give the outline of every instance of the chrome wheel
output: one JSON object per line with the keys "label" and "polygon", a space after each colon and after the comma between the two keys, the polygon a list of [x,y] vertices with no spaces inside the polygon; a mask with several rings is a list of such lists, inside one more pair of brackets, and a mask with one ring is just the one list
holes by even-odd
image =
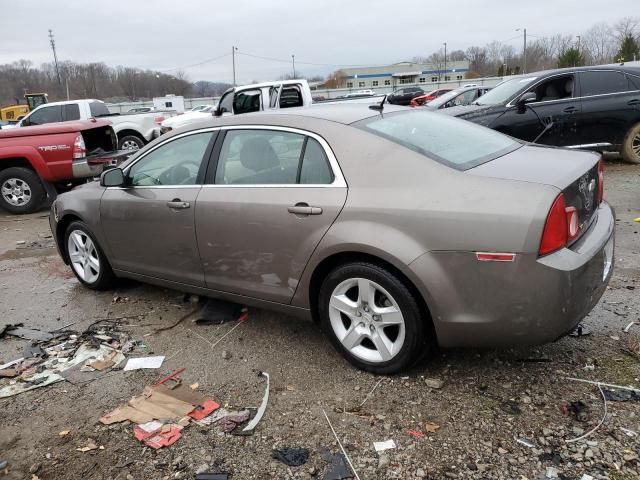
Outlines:
{"label": "chrome wheel", "polygon": [[139,150],[140,148],[139,143],[134,140],[126,140],[122,142],[121,147],[122,150],[133,150],[131,151]]}
{"label": "chrome wheel", "polygon": [[68,235],[67,245],[67,249],[72,267],[79,278],[88,283],[92,283],[96,281],[100,273],[100,263],[97,250],[93,241],[83,230],[74,230]]}
{"label": "chrome wheel", "polygon": [[632,150],[636,156],[636,157],[640,158],[640,133],[637,133],[632,140],[632,142],[631,146]]}
{"label": "chrome wheel", "polygon": [[389,361],[399,353],[404,343],[405,337],[405,321],[397,302],[385,289],[375,282],[364,278],[350,278],[336,286],[330,298],[329,311],[329,320],[334,333],[343,346],[352,355],[364,361],[377,363]]}
{"label": "chrome wheel", "polygon": [[2,196],[6,202],[13,206],[24,206],[31,200],[32,194],[31,187],[23,180],[19,178],[8,178],[2,185],[0,189]]}

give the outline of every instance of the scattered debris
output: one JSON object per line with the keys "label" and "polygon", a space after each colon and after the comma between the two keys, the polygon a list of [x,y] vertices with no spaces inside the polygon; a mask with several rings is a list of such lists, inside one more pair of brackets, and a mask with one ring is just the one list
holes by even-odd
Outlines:
{"label": "scattered debris", "polygon": [[252,413],[247,409],[239,411],[231,411],[224,409],[220,409],[211,415],[201,420],[200,423],[207,425],[213,424],[218,426],[224,433],[231,433],[235,431],[238,426],[248,421]]}
{"label": "scattered debris", "polygon": [[640,389],[612,384],[605,383],[601,382],[582,379],[577,378],[573,377],[565,377],[565,379],[572,381],[581,382],[603,387],[615,388],[616,389],[631,391],[635,392],[640,393]]}
{"label": "scattered debris", "polygon": [[382,383],[383,379],[381,378],[374,386],[365,397],[363,401],[361,403],[358,408],[358,410],[366,403],[371,396],[381,383]]}
{"label": "scattered debris", "polygon": [[158,421],[152,421],[144,424],[139,424],[134,427],[134,435],[137,440],[141,441],[151,448],[158,449],[169,446],[175,443],[182,435],[183,426],[178,424],[164,424]]}
{"label": "scattered debris", "polygon": [[242,434],[246,434],[248,435],[253,433],[253,431],[262,418],[266,410],[267,405],[269,397],[270,379],[269,374],[265,372],[260,372],[259,375],[266,377],[267,382],[265,393],[261,404],[257,411],[256,415],[242,431]]}
{"label": "scattered debris", "polygon": [[197,317],[193,322],[199,325],[217,325],[237,320],[247,311],[247,308],[242,305],[235,303],[217,299],[207,298],[199,312],[196,313]]}
{"label": "scattered debris", "polygon": [[405,430],[406,433],[414,438],[424,438],[425,436],[426,435],[422,432],[414,430],[408,429]]}
{"label": "scattered debris", "polygon": [[600,428],[606,419],[607,413],[607,400],[605,396],[604,392],[601,386],[597,385],[598,388],[602,396],[603,400],[603,404],[604,408],[603,416],[599,423],[595,427],[584,434],[576,438],[570,439],[565,440],[565,443],[571,443],[579,441],[587,437]]}
{"label": "scattered debris", "polygon": [[535,448],[535,445],[532,440],[531,440],[527,438],[518,438],[517,437],[516,442],[526,447],[531,448]]}
{"label": "scattered debris", "polygon": [[123,370],[128,371],[142,369],[157,369],[161,367],[164,360],[166,356],[152,356],[154,357],[149,357],[129,358],[129,359]]}
{"label": "scattered debris", "polygon": [[8,465],[8,461],[4,460],[0,460],[0,470],[2,470],[6,469]]}
{"label": "scattered debris", "polygon": [[103,445],[99,447],[93,439],[89,438],[87,442],[86,446],[76,448],[76,450],[81,452],[84,453],[95,450],[99,449],[104,449]]}
{"label": "scattered debris", "polygon": [[425,428],[428,433],[436,433],[440,426],[433,422],[429,421],[425,423]]}
{"label": "scattered debris", "polygon": [[443,387],[444,383],[442,379],[434,378],[427,378],[425,379],[425,383],[429,388],[436,389],[440,389]]}
{"label": "scattered debris", "polygon": [[299,466],[304,464],[308,461],[309,455],[309,450],[305,448],[292,448],[287,447],[280,449],[272,449],[272,458],[276,459],[285,464],[289,466]]}
{"label": "scattered debris", "polygon": [[609,389],[605,388],[603,391],[604,396],[606,400],[618,402],[635,401],[640,401],[640,392],[631,390],[621,390]]}
{"label": "scattered debris", "polygon": [[574,401],[561,405],[560,410],[566,415],[572,414],[578,422],[584,422],[588,421],[589,417],[589,406],[585,403],[581,401]]}
{"label": "scattered debris", "polygon": [[517,402],[512,400],[507,400],[509,401],[505,401],[500,404],[500,409],[504,411],[506,413],[513,415],[520,414],[521,412],[520,406],[519,406]]}
{"label": "scattered debris", "polygon": [[622,427],[620,427],[620,430],[624,432],[627,436],[632,437],[638,436],[638,433],[632,430]]}
{"label": "scattered debris", "polygon": [[5,327],[0,336],[7,335],[13,336],[29,340],[41,341],[45,342],[51,340],[55,336],[48,332],[44,332],[40,330],[24,328],[21,323],[20,325],[11,326],[11,325]]}
{"label": "scattered debris", "polygon": [[390,449],[395,449],[396,445],[393,439],[389,439],[389,440],[377,442],[373,442],[374,450],[375,448],[376,452],[381,452]]}
{"label": "scattered debris", "polygon": [[58,434],[60,437],[64,437],[68,435],[71,432],[68,430],[64,430],[58,433]]}
{"label": "scattered debris", "polygon": [[341,442],[337,435],[333,426],[327,415],[325,410],[323,408],[323,413],[328,424],[341,450],[344,457],[347,461],[356,479],[356,480],[360,480],[360,478],[354,467]]}
{"label": "scattered debris", "polygon": [[200,473],[196,475],[195,480],[227,480],[230,478],[228,473],[210,473],[204,472],[206,473]]}
{"label": "scattered debris", "polygon": [[636,325],[640,325],[640,322],[636,321],[632,321],[622,330],[626,333],[628,333],[629,332],[632,326]]}
{"label": "scattered debris", "polygon": [[322,448],[320,451],[321,457],[329,464],[326,472],[324,476],[324,480],[341,480],[352,479],[354,476],[343,454],[341,453],[332,454],[328,448]]}
{"label": "scattered debris", "polygon": [[585,323],[580,322],[569,334],[569,336],[576,337],[581,337],[590,335],[592,333],[591,329],[584,324]]}

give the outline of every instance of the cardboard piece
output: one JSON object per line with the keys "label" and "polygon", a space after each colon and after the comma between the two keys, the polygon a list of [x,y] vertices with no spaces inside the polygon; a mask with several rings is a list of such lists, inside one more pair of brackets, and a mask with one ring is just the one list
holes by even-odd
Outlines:
{"label": "cardboard piece", "polygon": [[153,356],[155,357],[150,357],[130,358],[124,368],[124,371],[128,371],[140,369],[156,369],[161,367],[164,360],[166,356]]}

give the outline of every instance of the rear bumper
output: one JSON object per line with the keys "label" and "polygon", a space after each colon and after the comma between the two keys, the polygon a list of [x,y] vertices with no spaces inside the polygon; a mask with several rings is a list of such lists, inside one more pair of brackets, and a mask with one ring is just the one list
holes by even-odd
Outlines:
{"label": "rear bumper", "polygon": [[72,165],[72,172],[73,178],[81,179],[82,178],[90,178],[99,176],[104,169],[118,165],[128,158],[134,152],[129,150],[120,150],[120,151],[108,153],[96,156],[73,160]]}
{"label": "rear bumper", "polygon": [[513,262],[478,262],[473,252],[431,252],[420,257],[410,265],[414,273],[422,281],[426,299],[431,310],[439,344],[443,346],[480,346],[489,347],[542,344],[555,340],[571,331],[591,310],[603,295],[613,271],[615,215],[610,206],[603,202],[598,209],[596,219],[585,234],[572,246],[540,258],[535,254],[518,254]]}

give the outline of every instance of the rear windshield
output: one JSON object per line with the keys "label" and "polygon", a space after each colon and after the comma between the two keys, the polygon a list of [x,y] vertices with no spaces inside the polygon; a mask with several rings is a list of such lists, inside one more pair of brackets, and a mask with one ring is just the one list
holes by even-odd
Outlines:
{"label": "rear windshield", "polygon": [[466,170],[487,162],[519,148],[522,144],[507,136],[484,127],[443,114],[416,110],[381,115],[355,122],[354,126],[375,134],[426,156],[440,163],[459,170]]}
{"label": "rear windshield", "polygon": [[104,103],[100,102],[93,102],[89,103],[91,115],[94,117],[108,116],[110,113],[107,107]]}

